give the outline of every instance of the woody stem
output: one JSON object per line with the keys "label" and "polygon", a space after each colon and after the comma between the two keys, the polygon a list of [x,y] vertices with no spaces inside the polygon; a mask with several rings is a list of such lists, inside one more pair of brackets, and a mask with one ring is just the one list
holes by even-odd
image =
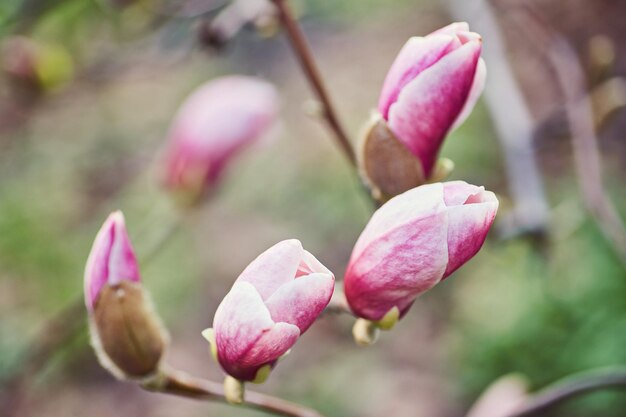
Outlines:
{"label": "woody stem", "polygon": [[323,117],[334,134],[337,142],[352,165],[356,167],[356,157],[347,135],[341,125],[331,102],[322,78],[313,56],[312,52],[297,21],[293,15],[285,0],[272,0],[278,10],[281,22],[287,34],[290,43],[298,59],[303,71],[316,95],[323,107]]}
{"label": "woody stem", "polygon": [[[202,400],[206,400],[227,403],[222,384],[192,376],[177,370],[168,370],[161,376],[161,380],[153,384],[148,383],[143,385],[143,388],[151,391],[164,393]],[[323,415],[312,409],[275,397],[253,391],[245,391],[244,402],[239,406],[262,411],[280,416],[291,417],[324,417]]]}

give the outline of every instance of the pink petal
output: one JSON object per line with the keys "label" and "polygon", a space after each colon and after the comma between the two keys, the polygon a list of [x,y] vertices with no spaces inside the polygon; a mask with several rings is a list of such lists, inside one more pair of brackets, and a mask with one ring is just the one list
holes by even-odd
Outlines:
{"label": "pink petal", "polygon": [[312,273],[322,273],[330,275],[334,277],[331,271],[329,270],[318,260],[308,251],[304,250],[303,252],[303,256],[298,267],[296,274],[296,278],[304,275],[308,275]]}
{"label": "pink petal", "polygon": [[346,274],[344,284],[347,297],[351,307],[360,317],[377,320],[396,305],[403,313],[418,295],[435,285],[442,277],[448,261],[447,232],[447,217],[442,183],[425,185],[408,191],[393,198],[376,211],[355,245]]}
{"label": "pink petal", "polygon": [[469,43],[467,42],[474,41],[481,41],[482,39],[481,35],[477,33],[468,31],[461,31],[456,34],[456,36],[462,44]]}
{"label": "pink petal", "polygon": [[447,264],[447,218],[444,207],[440,210],[423,217],[417,217],[410,222],[391,229],[374,240],[357,256],[352,256],[346,272],[344,284],[346,296],[351,308],[358,316],[372,320],[379,320],[394,306],[399,308],[403,315],[417,296],[429,289],[441,280]]}
{"label": "pink petal", "polygon": [[332,274],[324,273],[314,273],[301,277],[282,286],[266,300],[266,305],[271,315],[272,319],[276,322],[285,322],[296,326],[300,329],[300,333],[304,333],[317,318],[328,304],[333,293],[334,289],[334,278]]}
{"label": "pink petal", "polygon": [[472,86],[464,107],[450,129],[452,131],[459,127],[467,118],[471,113],[481,95],[485,85],[487,71],[485,61],[480,57],[478,64]]}
{"label": "pink petal", "polygon": [[397,100],[389,109],[388,123],[390,128],[396,135],[409,149],[413,154],[420,158],[426,175],[430,175],[438,154],[439,149],[444,138],[466,103],[474,79],[481,48],[481,41],[470,41],[442,58],[433,65],[420,73],[420,75],[403,88]]}
{"label": "pink petal", "polygon": [[237,76],[228,76],[213,80],[205,84],[192,93],[181,107],[173,123],[169,136],[169,146],[166,152],[166,184],[172,187],[182,187],[191,185],[198,173],[206,177],[206,181],[211,182],[217,179],[228,161],[245,146],[259,138],[276,121],[278,110],[278,94],[271,84],[253,77]]}
{"label": "pink petal", "polygon": [[456,37],[443,34],[425,37],[413,37],[408,40],[399,53],[391,67],[385,79],[379,100],[378,108],[385,119],[387,119],[390,106],[396,101],[402,89],[426,68],[430,67],[455,47]]}
{"label": "pink petal", "polygon": [[84,274],[85,294],[85,300],[88,310],[92,311],[101,290],[105,284],[114,285],[118,284],[123,280],[139,282],[140,276],[137,261],[125,225],[124,216],[119,210],[109,216],[99,231],[97,235],[88,258]]}
{"label": "pink petal", "polygon": [[482,193],[484,191],[484,187],[479,187],[468,183],[464,181],[451,181],[442,183],[443,189],[443,196],[446,207],[456,206],[465,204],[471,196]]}
{"label": "pink petal", "polygon": [[241,380],[253,380],[259,368],[267,364],[272,364],[290,349],[296,342],[301,334],[299,329],[294,325],[282,322],[276,324],[269,330],[265,331],[259,339],[254,344],[250,350],[245,353],[239,360],[237,365],[240,370],[239,372],[229,374]]}
{"label": "pink petal", "polygon": [[223,368],[230,374],[232,370],[237,370],[241,359],[255,344],[263,334],[274,327],[274,323],[258,292],[249,282],[236,282],[232,288],[219,305],[214,318],[213,326],[215,333],[218,356],[219,361]]}
{"label": "pink petal", "polygon": [[294,239],[281,241],[264,252],[248,265],[238,278],[236,282],[249,282],[254,286],[264,300],[271,296],[279,287],[291,281],[295,278],[297,270],[304,255],[304,250],[300,241]]}
{"label": "pink petal", "polygon": [[445,272],[444,278],[446,278],[475,255],[479,251],[483,244],[497,213],[498,201],[493,192],[485,191],[483,187],[478,187],[467,184],[465,197],[465,201],[459,202],[462,195],[458,188],[458,183],[452,187],[458,190],[450,192],[455,196],[450,199],[453,205],[448,204],[448,244],[449,262]]}
{"label": "pink petal", "polygon": [[391,199],[375,212],[357,241],[352,252],[352,258],[360,257],[365,248],[392,229],[402,227],[420,218],[430,216],[445,209],[445,205],[443,199],[443,185],[440,183],[424,185],[410,190]]}
{"label": "pink petal", "polygon": [[465,32],[469,31],[469,24],[466,22],[454,22],[429,34],[428,36],[443,34],[456,36],[460,32]]}

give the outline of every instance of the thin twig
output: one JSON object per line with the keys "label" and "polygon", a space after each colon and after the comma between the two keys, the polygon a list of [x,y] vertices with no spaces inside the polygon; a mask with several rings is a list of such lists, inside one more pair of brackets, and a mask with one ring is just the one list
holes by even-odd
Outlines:
{"label": "thin twig", "polygon": [[546,55],[554,71],[565,100],[565,111],[570,130],[576,171],[584,202],[603,234],[623,263],[626,263],[626,227],[603,185],[601,159],[598,143],[598,138],[595,131],[592,107],[587,94],[585,76],[579,59],[574,49],[563,35],[550,27],[534,9],[527,5],[523,7],[526,12],[523,32],[533,39],[542,50],[547,51]]}
{"label": "thin twig", "polygon": [[[179,371],[168,370],[163,376],[164,379],[155,384],[145,384],[143,387],[147,390],[181,396],[196,399],[206,399],[212,401],[227,402],[225,398],[222,384],[206,380],[191,376]],[[323,415],[314,410],[279,398],[248,390],[246,390],[244,398],[244,403],[239,406],[254,409],[286,417],[324,417]]]}
{"label": "thin twig", "polygon": [[524,403],[512,413],[509,414],[505,417],[526,417],[538,414],[571,398],[598,390],[607,389],[617,389],[626,390],[626,368],[608,369],[589,371],[568,377],[539,392]]}
{"label": "thin twig", "polygon": [[286,0],[272,0],[278,9],[280,20],[287,33],[291,45],[307,78],[323,107],[323,116],[334,133],[337,141],[341,148],[352,165],[356,167],[356,157],[347,135],[340,123],[333,107],[309,46],[300,27],[288,6]]}
{"label": "thin twig", "polygon": [[[626,107],[626,77],[615,76],[602,81],[595,85],[591,91],[581,94],[582,99],[589,100],[593,107],[594,127],[595,132],[601,132],[609,123],[612,119],[613,115]],[[535,140],[539,142],[556,138],[566,137],[570,134],[569,129],[569,122],[567,118],[567,113],[563,107],[557,107],[539,121],[535,128]],[[540,143],[541,148],[548,148],[551,144]]]}
{"label": "thin twig", "polygon": [[59,348],[75,337],[85,326],[85,308],[82,298],[67,305],[44,324],[30,343],[22,358],[19,359],[20,363],[19,369],[2,384],[4,387],[1,400],[3,409],[8,417],[16,414],[21,407],[26,392],[36,376],[46,365]]}

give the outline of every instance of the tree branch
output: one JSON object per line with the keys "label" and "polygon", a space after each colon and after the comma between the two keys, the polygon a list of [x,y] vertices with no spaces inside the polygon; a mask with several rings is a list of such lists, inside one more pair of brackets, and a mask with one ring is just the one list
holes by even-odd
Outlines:
{"label": "tree branch", "polygon": [[589,371],[571,376],[564,379],[541,391],[532,397],[519,407],[513,413],[507,414],[507,417],[526,417],[535,415],[561,403],[566,400],[588,393],[603,389],[619,389],[626,390],[626,368],[617,368],[617,369]]}
{"label": "tree branch", "polygon": [[[206,380],[191,376],[179,371],[169,370],[161,377],[165,379],[160,380],[153,384],[149,383],[141,385],[143,388],[154,392],[158,392],[191,398],[196,399],[204,399],[226,403],[222,384]],[[258,410],[286,417],[324,417],[323,415],[312,409],[275,397],[253,391],[246,390],[244,399],[244,403],[239,406]]]}
{"label": "tree branch", "polygon": [[310,84],[323,107],[323,116],[335,136],[336,140],[344,153],[352,165],[356,167],[356,159],[354,151],[346,133],[339,121],[328,94],[320,73],[315,62],[313,55],[301,29],[285,0],[272,0],[278,10],[281,22],[288,36],[289,41]]}
{"label": "tree branch", "polygon": [[71,302],[45,322],[28,346],[19,361],[21,365],[17,371],[2,383],[2,409],[6,412],[8,417],[16,415],[23,403],[25,394],[35,377],[46,365],[54,354],[66,343],[74,337],[85,327],[85,306],[82,298]]}
{"label": "tree branch", "polygon": [[592,107],[587,94],[585,76],[578,56],[566,38],[548,25],[538,13],[528,5],[523,6],[526,13],[523,33],[527,34],[545,54],[554,71],[565,100],[565,111],[570,130],[576,171],[584,202],[605,237],[625,265],[626,263],[626,229],[618,211],[609,197],[603,185],[601,159],[594,123]]}

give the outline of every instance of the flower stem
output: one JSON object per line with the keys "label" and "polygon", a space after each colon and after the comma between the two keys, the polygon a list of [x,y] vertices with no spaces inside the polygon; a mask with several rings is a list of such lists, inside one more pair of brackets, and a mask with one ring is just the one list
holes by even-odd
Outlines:
{"label": "flower stem", "polygon": [[[154,384],[144,384],[143,388],[151,391],[164,393],[196,399],[203,399],[227,403],[222,384],[188,375],[180,371],[168,370],[161,377],[163,379]],[[288,417],[325,417],[316,411],[294,403],[275,397],[252,391],[246,390],[244,400],[240,407],[254,409],[277,415]]]}
{"label": "flower stem", "polygon": [[314,59],[313,55],[301,29],[288,6],[286,0],[272,0],[278,9],[280,20],[286,32],[291,45],[307,78],[323,107],[323,116],[331,130],[333,131],[336,139],[341,148],[352,165],[356,167],[356,157],[347,135],[339,122],[335,111],[330,101],[328,93]]}

